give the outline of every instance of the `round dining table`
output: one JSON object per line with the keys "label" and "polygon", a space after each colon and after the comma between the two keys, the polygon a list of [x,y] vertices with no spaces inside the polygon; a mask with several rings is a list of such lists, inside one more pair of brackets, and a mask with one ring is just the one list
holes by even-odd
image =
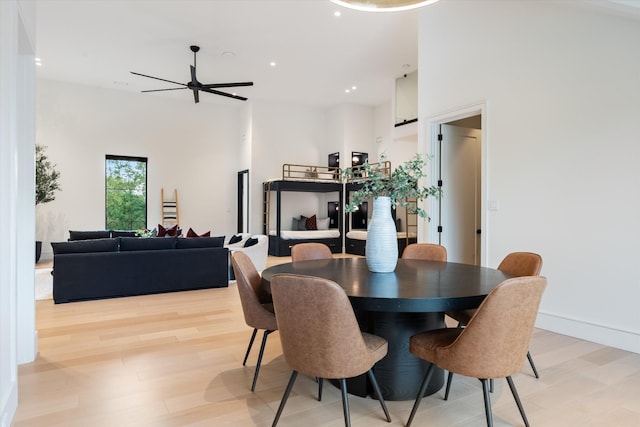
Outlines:
{"label": "round dining table", "polygon": [[[445,327],[444,316],[445,311],[477,308],[489,292],[500,283],[512,276],[499,270],[473,265],[457,263],[399,259],[394,273],[373,273],[368,270],[365,258],[334,258],[330,259],[292,262],[269,267],[262,272],[263,285],[268,292],[271,279],[277,274],[297,274],[324,278],[334,281],[344,289],[350,300],[357,319],[362,330],[385,338],[388,342],[388,355],[375,365],[374,371],[384,398],[388,400],[411,400],[415,398],[428,363],[412,355],[409,351],[409,340],[411,336],[422,331]],[[348,380],[348,392],[362,397],[373,392],[366,375]],[[425,394],[431,394],[441,389],[444,383],[444,371],[438,370],[433,376]]]}

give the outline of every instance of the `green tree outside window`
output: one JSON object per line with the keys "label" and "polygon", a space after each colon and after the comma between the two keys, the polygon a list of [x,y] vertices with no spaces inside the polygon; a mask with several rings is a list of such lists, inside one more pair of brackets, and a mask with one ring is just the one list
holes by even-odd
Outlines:
{"label": "green tree outside window", "polygon": [[134,230],[146,228],[147,219],[147,158],[106,155],[106,228],[113,230]]}

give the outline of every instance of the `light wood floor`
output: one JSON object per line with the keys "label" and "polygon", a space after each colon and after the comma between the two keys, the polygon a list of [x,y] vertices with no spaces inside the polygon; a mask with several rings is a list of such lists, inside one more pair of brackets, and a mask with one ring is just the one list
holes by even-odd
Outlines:
{"label": "light wood floor", "polygon": [[[35,302],[40,351],[36,362],[19,367],[19,406],[13,423],[14,427],[37,426],[75,426],[90,427],[115,426],[270,426],[290,373],[282,357],[278,333],[270,334],[255,393],[249,391],[259,346],[255,345],[246,367],[241,364],[251,331],[244,322],[235,283],[226,288],[54,305],[51,300]],[[640,426],[640,355],[611,348],[537,329],[530,348],[542,378],[535,380],[527,364],[514,378],[532,426]],[[485,426],[481,386],[478,380],[455,376],[449,401],[443,401],[441,392],[424,399],[414,426]],[[279,426],[344,426],[339,390],[326,385],[322,403],[316,400],[316,383],[300,375],[280,421]],[[386,423],[377,401],[350,396],[352,426],[404,426],[413,402],[387,402],[394,422]],[[505,382],[498,380],[493,398],[495,426],[524,425]],[[269,258],[271,264],[289,260]]]}

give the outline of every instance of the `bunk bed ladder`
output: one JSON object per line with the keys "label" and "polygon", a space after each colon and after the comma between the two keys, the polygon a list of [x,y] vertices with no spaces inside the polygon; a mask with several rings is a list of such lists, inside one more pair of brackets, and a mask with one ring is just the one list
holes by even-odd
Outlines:
{"label": "bunk bed ladder", "polygon": [[264,182],[263,185],[263,234],[268,235],[269,231],[270,207],[271,186],[271,182]]}
{"label": "bunk bed ladder", "polygon": [[163,188],[161,188],[162,217],[162,224],[164,227],[171,226],[179,224],[178,194],[176,189],[174,189],[174,195],[173,200],[165,200],[165,193]]}
{"label": "bunk bed ladder", "polygon": [[417,206],[417,199],[413,198],[407,200],[408,205],[405,211],[405,220],[406,228],[405,233],[406,245],[409,245],[410,237],[410,233],[415,233],[417,239],[418,225],[418,221],[419,215],[416,213],[409,213],[412,212],[416,212]]}

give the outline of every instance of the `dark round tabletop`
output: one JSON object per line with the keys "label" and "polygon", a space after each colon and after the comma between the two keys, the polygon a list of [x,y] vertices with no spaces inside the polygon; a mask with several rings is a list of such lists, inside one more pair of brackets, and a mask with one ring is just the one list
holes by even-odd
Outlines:
{"label": "dark round tabletop", "polygon": [[271,278],[276,274],[298,274],[325,278],[334,281],[344,288],[355,309],[390,312],[440,312],[476,308],[493,288],[512,276],[495,269],[457,263],[399,259],[395,271],[391,273],[373,273],[369,271],[364,258],[335,258],[328,260],[301,261],[279,265],[268,268],[262,272],[264,286],[268,291]]}

